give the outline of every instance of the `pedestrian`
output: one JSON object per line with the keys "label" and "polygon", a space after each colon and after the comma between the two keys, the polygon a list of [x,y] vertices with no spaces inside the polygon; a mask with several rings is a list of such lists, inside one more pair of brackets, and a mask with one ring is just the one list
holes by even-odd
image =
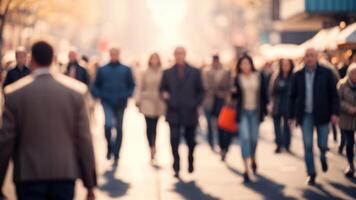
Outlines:
{"label": "pedestrian", "polygon": [[288,101],[289,95],[291,88],[292,79],[294,67],[294,62],[290,59],[279,59],[279,70],[274,75],[271,80],[270,87],[270,96],[272,108],[272,112],[274,127],[276,147],[275,153],[281,153],[282,149],[285,149],[288,153],[290,150],[291,136],[291,132],[288,121]]}
{"label": "pedestrian", "polygon": [[179,147],[181,138],[183,134],[188,146],[188,159],[189,165],[188,169],[189,173],[193,173],[194,169],[193,161],[194,163],[194,151],[196,144],[195,136],[196,134],[196,129],[198,122],[198,108],[202,103],[204,96],[204,91],[201,74],[199,70],[189,65],[186,61],[186,50],[182,47],[177,47],[174,53],[176,65],[164,71],[160,88],[161,95],[165,102],[167,107],[166,118],[169,124],[170,130],[170,141],[174,160],[173,167],[175,173],[175,177],[179,179],[180,164]]}
{"label": "pedestrian", "polygon": [[219,55],[214,55],[212,59],[212,65],[207,68],[203,70],[203,82],[205,90],[205,95],[203,103],[203,107],[204,109],[208,127],[208,141],[211,148],[213,151],[215,144],[214,139],[216,138],[214,133],[218,131],[218,136],[221,156],[223,161],[224,160],[230,144],[231,140],[233,134],[225,131],[217,127],[217,119],[223,106],[226,104],[228,99],[231,95],[231,79],[229,71],[224,69],[224,68],[220,61]]}
{"label": "pedestrian", "polygon": [[349,66],[347,74],[345,78],[341,80],[338,86],[341,102],[340,119],[339,126],[344,137],[346,141],[346,151],[348,163],[349,165],[345,172],[345,176],[353,179],[355,171],[354,161],[353,163],[354,157],[354,152],[355,148],[354,146],[355,142],[356,122],[356,63],[354,63]]}
{"label": "pedestrian", "polygon": [[4,82],[3,87],[5,87],[30,74],[30,69],[26,66],[27,64],[27,53],[24,47],[18,47],[15,53],[16,61],[16,66],[10,70],[9,70],[7,74]]}
{"label": "pedestrian", "polygon": [[10,158],[13,162],[14,169],[13,178],[16,186],[17,198],[21,200],[44,199],[53,199],[70,200],[74,198],[75,186],[75,180],[80,177],[88,191],[87,199],[93,200],[96,183],[96,177],[94,155],[85,98],[84,94],[89,90],[84,84],[57,73],[51,73],[49,68],[53,58],[53,48],[47,42],[39,41],[32,46],[31,53],[31,68],[33,74],[12,84],[5,88],[5,110],[3,116],[3,126],[0,132],[0,188],[2,188]]}
{"label": "pedestrian", "polygon": [[65,74],[89,86],[90,84],[90,79],[89,75],[88,70],[79,64],[78,59],[77,51],[71,50],[68,55],[69,61]]}
{"label": "pedestrian", "polygon": [[304,154],[308,177],[307,182],[310,185],[314,185],[317,173],[316,172],[314,164],[313,143],[313,136],[314,128],[317,128],[318,146],[320,150],[320,159],[323,172],[328,171],[328,165],[326,155],[328,148],[328,143],[329,123],[336,124],[338,120],[340,105],[339,97],[336,88],[336,81],[332,71],[318,62],[318,53],[313,47],[306,50],[304,58],[304,67],[295,74],[292,85],[289,106],[289,117],[294,124],[294,120],[301,127],[303,135],[304,149]]}
{"label": "pedestrian", "polygon": [[259,132],[259,126],[267,113],[268,95],[266,83],[263,74],[256,71],[252,58],[247,54],[245,54],[239,58],[236,69],[237,76],[235,82],[235,86],[236,90],[233,96],[237,101],[237,121],[239,124],[239,134],[241,149],[245,171],[244,174],[244,182],[246,183],[250,182],[249,167],[250,164],[254,174],[257,174],[256,151]]}
{"label": "pedestrian", "polygon": [[151,156],[151,161],[154,161],[156,153],[156,146],[157,124],[159,119],[161,115],[165,114],[165,107],[164,103],[160,97],[159,89],[162,77],[163,72],[161,64],[161,60],[158,54],[155,53],[150,56],[148,64],[148,69],[144,71],[142,75],[141,84],[138,91],[138,97],[137,104],[140,111],[145,117],[146,125],[146,131],[148,143],[150,148]]}
{"label": "pedestrian", "polygon": [[[122,142],[123,132],[123,125],[124,113],[127,106],[128,98],[132,97],[135,88],[135,84],[131,69],[120,62],[120,52],[118,48],[112,48],[109,50],[110,56],[110,62],[104,66],[98,69],[97,74],[92,89],[93,96],[100,99],[104,110],[105,118],[105,123],[104,127],[105,131],[105,135],[107,142],[107,159],[110,160],[114,156],[114,166],[117,166]],[[112,129],[116,128],[116,138],[112,139]]]}
{"label": "pedestrian", "polygon": [[[344,78],[346,76],[349,65],[353,64],[351,63],[356,63],[356,51],[353,51],[353,52],[348,61],[348,63],[345,63],[339,70],[339,74],[341,78]],[[339,154],[343,154],[345,147],[346,140],[343,133],[341,131],[341,136],[340,143],[338,151]]]}

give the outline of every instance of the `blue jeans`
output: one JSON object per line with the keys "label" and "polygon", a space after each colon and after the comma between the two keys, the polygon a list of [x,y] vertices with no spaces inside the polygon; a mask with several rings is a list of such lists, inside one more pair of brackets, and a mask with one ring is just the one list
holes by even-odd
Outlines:
{"label": "blue jeans", "polygon": [[[102,104],[103,106],[105,117],[105,135],[107,142],[108,154],[112,154],[116,157],[114,158],[118,160],[122,142],[123,131],[123,127],[124,109],[116,109],[111,107],[111,106],[104,104]],[[112,129],[115,128],[116,130],[116,138],[112,139]]]}
{"label": "blue jeans", "polygon": [[318,146],[320,150],[320,157],[321,161],[326,161],[326,153],[328,149],[328,141],[329,127],[329,123],[324,124],[320,125],[316,125],[314,124],[313,115],[311,114],[305,114],[303,120],[301,129],[302,128],[304,147],[305,160],[307,169],[307,172],[309,176],[316,175],[315,167],[314,163],[313,144],[313,136],[314,128],[315,126],[317,130],[318,142]]}
{"label": "blue jeans", "polygon": [[275,134],[275,141],[277,145],[277,147],[281,148],[282,147],[289,149],[290,146],[291,136],[290,128],[288,122],[288,117],[286,116],[279,115],[273,117],[274,126]]}
{"label": "blue jeans", "polygon": [[49,200],[47,199],[56,200],[73,200],[74,198],[75,183],[74,180],[70,180],[66,181],[30,181],[18,183],[16,184],[16,188],[17,196],[18,200]]}
{"label": "blue jeans", "polygon": [[215,145],[214,134],[215,130],[214,127],[216,126],[214,126],[216,119],[210,112],[206,111],[205,112],[205,116],[207,121],[207,125],[208,131],[207,136],[208,142],[211,148],[212,146],[212,149]]}
{"label": "blue jeans", "polygon": [[240,129],[240,141],[241,145],[242,157],[245,159],[252,157],[255,157],[256,147],[257,147],[257,143],[259,132],[259,123],[257,111],[253,110],[252,111],[244,110],[243,110],[241,114]]}

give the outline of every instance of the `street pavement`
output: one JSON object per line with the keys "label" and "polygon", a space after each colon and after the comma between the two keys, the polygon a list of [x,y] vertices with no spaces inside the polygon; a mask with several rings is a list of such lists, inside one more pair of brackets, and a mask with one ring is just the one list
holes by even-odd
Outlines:
{"label": "street pavement", "polygon": [[[328,153],[329,169],[328,173],[322,173],[318,157],[318,150],[315,142],[316,165],[318,172],[317,185],[313,187],[305,185],[306,176],[303,155],[303,145],[300,130],[296,129],[293,133],[291,150],[292,154],[285,153],[279,154],[274,154],[273,127],[272,122],[269,118],[260,126],[260,138],[257,149],[258,175],[253,178],[253,182],[249,184],[243,184],[243,168],[239,142],[236,137],[225,162],[221,161],[218,153],[212,151],[205,141],[205,119],[201,119],[201,126],[198,130],[198,144],[195,154],[195,172],[191,176],[187,171],[187,149],[184,144],[180,146],[181,160],[181,180],[177,180],[173,177],[171,149],[169,143],[169,127],[163,118],[159,120],[157,141],[158,149],[157,161],[153,166],[150,162],[150,155],[145,133],[145,124],[143,116],[139,113],[132,102],[125,113],[124,126],[124,135],[120,161],[116,169],[112,167],[112,162],[106,160],[106,143],[103,131],[103,115],[101,107],[97,107],[92,124],[93,136],[96,158],[99,184],[96,194],[98,200],[124,199],[131,200],[210,200],[271,199],[356,199],[356,179],[351,180],[344,177],[343,172],[347,164],[346,157],[337,154],[337,144],[333,142],[331,136],[329,142],[330,152]],[[15,199],[14,194],[14,188],[10,181],[11,169],[5,187],[5,192],[11,199]],[[85,190],[78,180],[76,199],[81,200],[85,198]]]}

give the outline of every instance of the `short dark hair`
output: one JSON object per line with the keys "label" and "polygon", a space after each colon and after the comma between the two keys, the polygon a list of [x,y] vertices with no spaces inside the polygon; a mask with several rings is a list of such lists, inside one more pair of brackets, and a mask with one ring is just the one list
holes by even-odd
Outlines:
{"label": "short dark hair", "polygon": [[39,65],[45,66],[49,66],[51,64],[53,60],[53,56],[54,52],[53,47],[47,42],[43,41],[39,41],[39,42],[34,43],[31,49],[31,55],[33,60]]}
{"label": "short dark hair", "polygon": [[255,72],[256,70],[255,65],[254,65],[252,57],[249,54],[245,53],[239,58],[239,59],[236,66],[236,70],[237,74],[240,74],[242,72],[241,67],[242,62],[244,59],[248,59],[246,60],[250,63],[251,67],[251,71]]}

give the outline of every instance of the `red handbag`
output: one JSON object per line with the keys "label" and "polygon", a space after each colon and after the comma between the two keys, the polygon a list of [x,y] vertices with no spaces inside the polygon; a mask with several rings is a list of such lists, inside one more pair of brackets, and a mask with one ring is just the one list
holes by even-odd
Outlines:
{"label": "red handbag", "polygon": [[233,134],[237,133],[238,129],[238,126],[236,120],[236,116],[237,112],[236,109],[230,106],[223,106],[220,112],[217,123],[218,127],[228,132]]}

